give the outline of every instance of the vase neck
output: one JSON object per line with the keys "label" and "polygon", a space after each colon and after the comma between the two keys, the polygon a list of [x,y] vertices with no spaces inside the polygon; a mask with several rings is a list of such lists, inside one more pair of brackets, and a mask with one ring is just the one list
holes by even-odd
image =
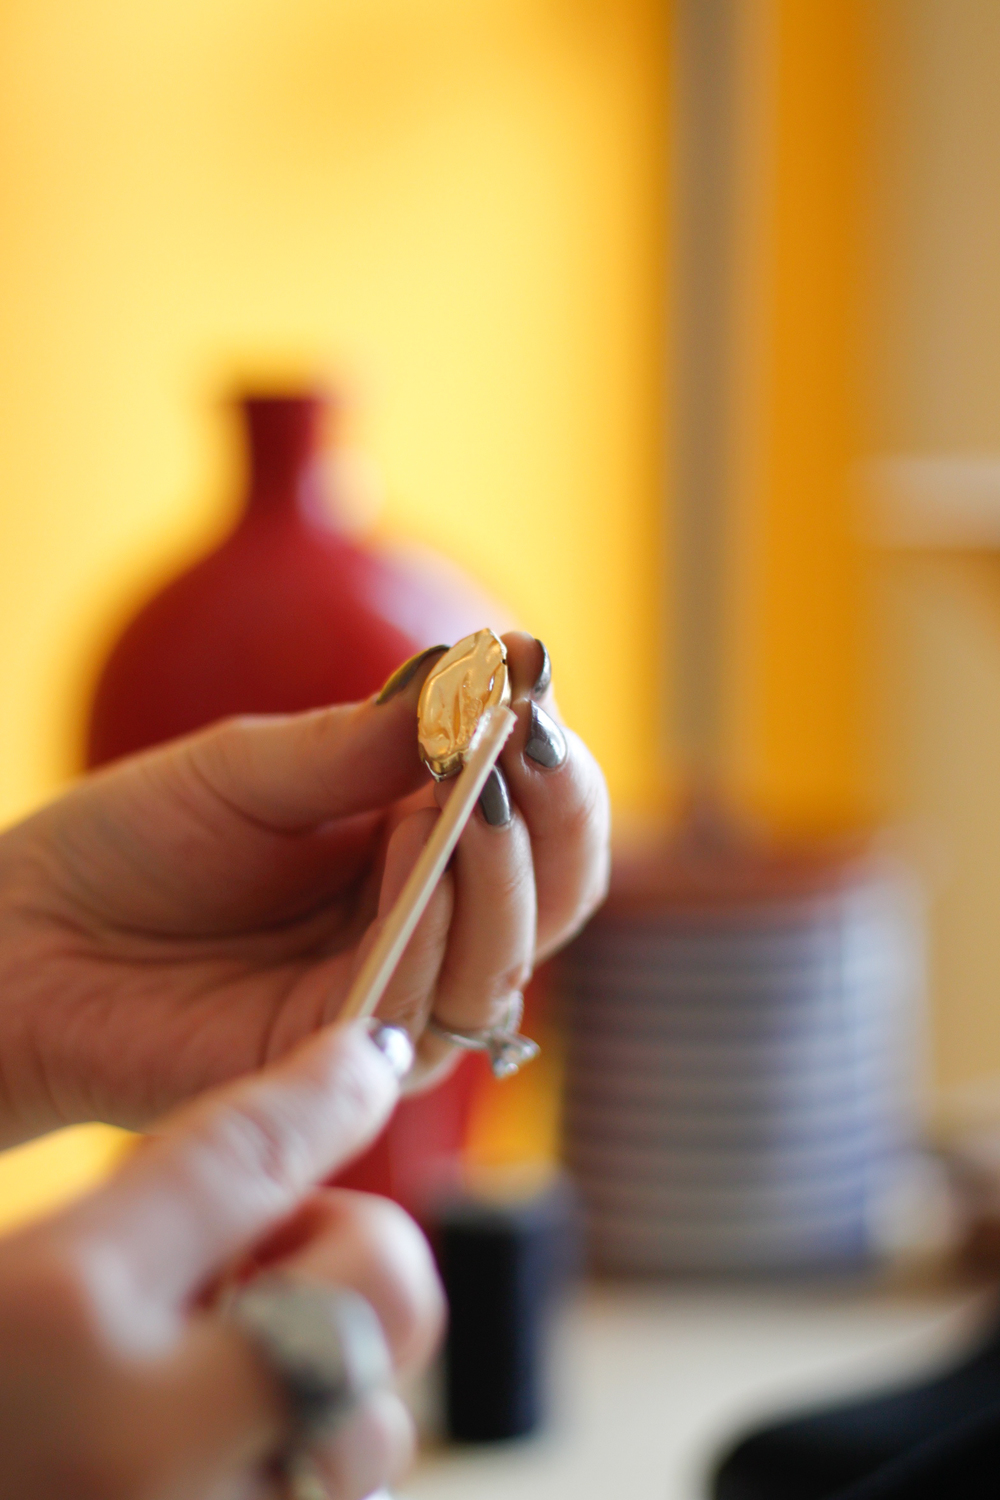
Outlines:
{"label": "vase neck", "polygon": [[324,488],[321,463],[320,428],[327,403],[321,395],[309,394],[283,396],[245,396],[241,403],[244,417],[249,453],[249,479],[246,506],[248,516],[279,513],[319,516],[323,513]]}

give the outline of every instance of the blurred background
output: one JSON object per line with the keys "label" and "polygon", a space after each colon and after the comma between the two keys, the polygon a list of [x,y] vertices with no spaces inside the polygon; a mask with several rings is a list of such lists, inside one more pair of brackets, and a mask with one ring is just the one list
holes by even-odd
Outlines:
{"label": "blurred background", "polygon": [[[678,14],[662,0],[154,0],[2,0],[0,17],[0,816],[11,822],[60,789],[81,766],[87,713],[102,660],[139,604],[223,537],[236,520],[245,464],[229,391],[329,377],[344,397],[339,462],[352,529],[378,542],[430,548],[458,565],[550,647],[561,710],[593,747],[609,777],[622,846],[678,817],[690,773],[678,729],[678,559],[685,557],[677,476],[689,375],[678,185]],[[930,1121],[992,1111],[1000,1086],[1000,362],[1000,12],[990,0],[740,0],[731,7],[725,353],[716,561],[720,675],[712,777],[722,803],[777,840],[887,832],[926,894],[929,1022],[926,1113]],[[98,1173],[119,1147],[114,1132],[89,1126],[0,1159],[0,1223],[11,1223]]]}
{"label": "blurred background", "polygon": [[279,380],[329,372],[350,397],[344,441],[358,453],[381,535],[432,545],[464,565],[551,645],[566,711],[597,746],[623,803],[641,809],[660,794],[660,561],[666,26],[660,6],[399,0],[138,6],[124,2],[93,6],[16,4],[2,6],[2,323],[5,348],[0,453],[0,702],[0,812],[12,820],[58,789],[80,764],[87,704],[102,657],[130,613],[156,587],[219,539],[237,516],[242,460],[235,420],[221,401],[240,379]]}

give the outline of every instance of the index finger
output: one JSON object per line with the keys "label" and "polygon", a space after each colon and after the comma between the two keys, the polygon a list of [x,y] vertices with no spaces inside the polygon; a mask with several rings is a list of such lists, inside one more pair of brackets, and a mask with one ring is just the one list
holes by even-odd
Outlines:
{"label": "index finger", "polygon": [[339,705],[302,714],[235,718],[160,752],[175,759],[174,775],[192,770],[198,782],[215,793],[222,803],[273,830],[292,831],[386,806],[412,792],[428,779],[417,749],[416,708],[421,685],[442,647],[434,647],[402,666],[378,696],[356,704]]}
{"label": "index finger", "polygon": [[266,1070],[199,1099],[166,1120],[158,1133],[131,1157],[106,1186],[63,1215],[62,1230],[78,1247],[90,1245],[93,1270],[131,1304],[175,1308],[192,1298],[212,1276],[295,1209],[313,1187],[351,1159],[373,1139],[396,1103],[399,1087],[396,1075],[361,1025],[330,1027]]}

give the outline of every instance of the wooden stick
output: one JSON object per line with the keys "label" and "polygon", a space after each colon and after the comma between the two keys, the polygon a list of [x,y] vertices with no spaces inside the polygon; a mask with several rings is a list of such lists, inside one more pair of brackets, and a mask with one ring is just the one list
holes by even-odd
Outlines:
{"label": "wooden stick", "polygon": [[373,1014],[453,852],[504,745],[516,723],[516,715],[508,709],[496,707],[485,712],[463,768],[436,823],[380,933],[352,985],[338,1020],[349,1020]]}

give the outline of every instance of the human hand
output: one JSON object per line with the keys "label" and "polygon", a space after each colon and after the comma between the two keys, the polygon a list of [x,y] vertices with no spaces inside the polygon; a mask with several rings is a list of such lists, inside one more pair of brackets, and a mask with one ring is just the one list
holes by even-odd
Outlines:
{"label": "human hand", "polygon": [[[386,916],[437,816],[436,803],[447,791],[431,782],[416,749],[416,702],[433,657],[429,655],[390,697],[297,716],[235,720],[106,769],[0,838],[0,1144],[70,1122],[95,1118],[136,1127],[188,1096],[275,1059],[336,1015],[379,921]],[[426,1069],[448,1063],[450,1044],[423,1029],[430,1013],[449,1030],[497,1025],[538,960],[567,940],[600,901],[608,872],[608,804],[601,772],[579,739],[559,724],[542,647],[528,635],[506,636],[516,729],[474,815],[380,1006],[381,1015],[408,1027]]]}
{"label": "human hand", "polygon": [[[371,1141],[395,1103],[399,1087],[390,1067],[359,1026],[328,1028],[271,1068],[185,1106],[139,1147],[105,1185],[57,1215],[0,1241],[0,1493],[22,1500],[232,1500],[281,1495],[273,1463],[288,1439],[289,1417],[280,1382],[259,1349],[217,1310],[220,1286],[259,1268],[360,1292],[376,1310],[397,1370],[416,1368],[427,1358],[441,1328],[443,1301],[429,1249],[415,1224],[393,1203],[367,1195],[315,1187]],[[360,1500],[399,1472],[412,1447],[411,1420],[397,1397],[388,1390],[369,1395],[347,1417],[333,1439],[311,1454],[333,1500]]]}

